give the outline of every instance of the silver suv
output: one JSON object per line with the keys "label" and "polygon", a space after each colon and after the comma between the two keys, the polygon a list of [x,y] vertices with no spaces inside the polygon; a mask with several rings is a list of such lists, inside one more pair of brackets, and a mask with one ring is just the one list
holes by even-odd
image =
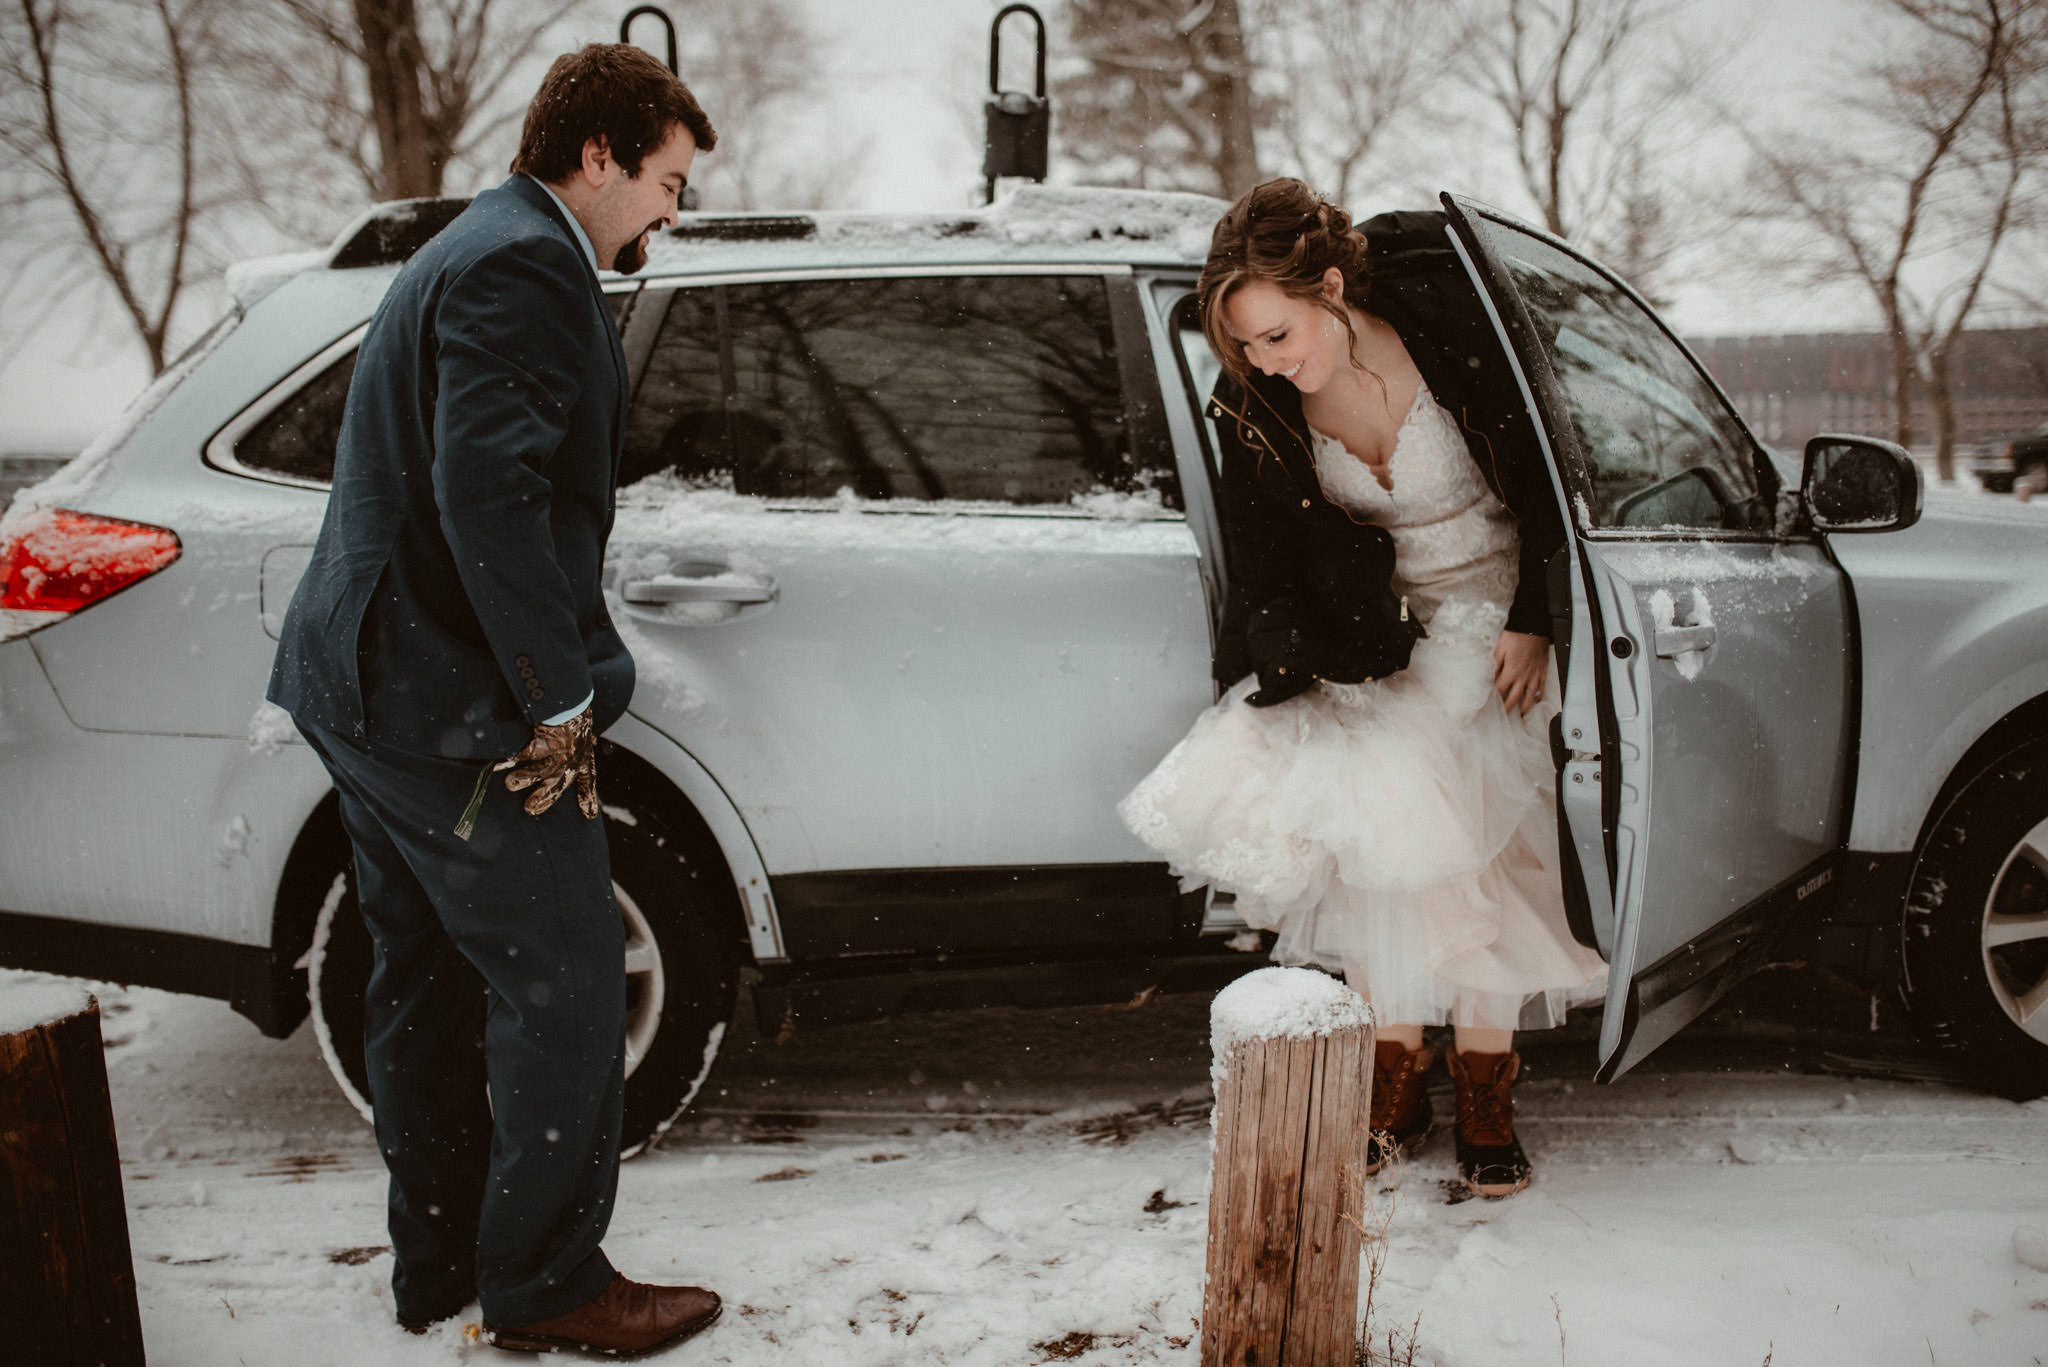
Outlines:
{"label": "silver suv", "polygon": [[[994,1003],[1067,1003],[1217,983],[1259,960],[1228,903],[1184,892],[1116,820],[1112,807],[1211,700],[1212,633],[1227,582],[1204,401],[1215,372],[1191,309],[1194,278],[1219,202],[1136,192],[1024,190],[988,211],[949,216],[693,217],[666,238],[641,276],[609,280],[635,384],[606,591],[640,669],[638,692],[599,763],[629,972],[628,1141],[644,1144],[690,1103],[748,978],[762,1025]],[[1548,452],[1574,538],[1550,569],[1567,700],[1555,734],[1565,889],[1575,931],[1613,966],[1596,1068],[1617,1077],[1813,915],[1878,922],[1918,1017],[1988,1082],[2012,1092],[2048,1090],[2048,547],[2035,512],[2001,503],[1921,515],[1918,472],[1897,448],[1852,438],[1817,438],[1802,473],[1781,469],[1640,298],[1559,241],[1450,195],[1442,249],[1487,300]],[[317,530],[356,342],[398,263],[460,206],[440,201],[380,207],[320,256],[238,271],[236,308],[91,451],[19,501],[0,528],[0,962],[213,994],[279,1037],[312,1015],[340,1082],[360,1098],[360,1003],[368,956],[327,776],[262,695],[278,623]]]}

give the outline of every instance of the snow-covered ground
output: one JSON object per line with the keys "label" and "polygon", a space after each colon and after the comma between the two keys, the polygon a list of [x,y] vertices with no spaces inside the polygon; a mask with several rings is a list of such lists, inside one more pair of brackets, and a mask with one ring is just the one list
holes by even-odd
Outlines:
{"label": "snow-covered ground", "polygon": [[[1134,1011],[987,1012],[803,1033],[780,1047],[744,1031],[712,1077],[708,1107],[656,1152],[626,1165],[608,1251],[632,1275],[714,1285],[729,1307],[713,1331],[654,1360],[738,1364],[1193,1364],[1205,1234],[1207,1023],[1204,1002],[1170,997]],[[1581,1038],[1530,1049],[1521,1127],[1540,1169],[1530,1190],[1504,1203],[1446,1200],[1452,1169],[1447,1136],[1376,1194],[1369,1225],[1385,1224],[1384,1259],[1372,1306],[1376,1345],[1414,1333],[1417,1363],[1642,1367],[1649,1363],[1972,1367],[2048,1360],[2048,1101],[2014,1105],[1933,1081],[1853,1079],[1763,1067],[1754,1048],[1676,1045],[1611,1088],[1588,1084]],[[156,1367],[275,1362],[361,1367],[504,1359],[451,1324],[423,1340],[391,1323],[380,1165],[367,1133],[329,1083],[309,1034],[268,1042],[218,1002],[101,987],[145,1336]],[[47,978],[0,972],[0,997]]]}

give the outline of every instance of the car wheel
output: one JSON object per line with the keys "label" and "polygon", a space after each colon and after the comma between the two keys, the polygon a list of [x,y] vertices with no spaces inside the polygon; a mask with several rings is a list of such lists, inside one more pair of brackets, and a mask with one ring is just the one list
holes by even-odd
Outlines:
{"label": "car wheel", "polygon": [[[721,876],[724,867],[713,850],[690,851],[653,817],[609,804],[605,809],[615,896],[625,924],[627,997],[622,1157],[631,1157],[659,1138],[688,1107],[707,1077],[737,1003],[737,948],[719,928],[700,878]],[[362,1052],[363,1002],[372,953],[348,870],[337,873],[318,915],[308,960],[311,1013],[321,1052],[338,1085],[356,1110],[369,1120],[367,1071]]]}
{"label": "car wheel", "polygon": [[1969,783],[1941,815],[1921,848],[1908,894],[1904,922],[1904,983],[1910,1008],[1928,1036],[1957,1051],[1964,1067],[1990,1090],[2023,1099],[2048,1093],[2048,741],[2037,741],[2006,756]]}

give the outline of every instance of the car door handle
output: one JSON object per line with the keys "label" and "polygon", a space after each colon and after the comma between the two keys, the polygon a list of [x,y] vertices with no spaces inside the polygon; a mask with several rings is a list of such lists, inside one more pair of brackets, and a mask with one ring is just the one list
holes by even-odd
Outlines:
{"label": "car door handle", "polygon": [[651,579],[630,581],[624,585],[622,597],[626,603],[651,605],[704,602],[744,604],[759,604],[775,601],[778,591],[774,584],[722,576],[699,578],[663,575]]}
{"label": "car door handle", "polygon": [[1661,658],[1674,658],[1683,653],[1705,650],[1716,641],[1715,628],[1710,625],[1658,626],[1654,635],[1655,654]]}

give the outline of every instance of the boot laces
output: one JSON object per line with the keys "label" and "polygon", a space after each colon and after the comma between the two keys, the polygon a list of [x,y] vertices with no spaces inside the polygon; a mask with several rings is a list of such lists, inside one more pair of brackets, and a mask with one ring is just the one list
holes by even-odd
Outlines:
{"label": "boot laces", "polygon": [[1420,1069],[1421,1050],[1406,1050],[1391,1069],[1376,1056],[1373,1070],[1372,1115],[1369,1123],[1372,1130],[1389,1130],[1401,1121],[1403,1113],[1413,1105],[1409,1094],[1416,1084]]}
{"label": "boot laces", "polygon": [[1469,1076],[1469,1085],[1458,1088],[1458,1127],[1469,1143],[1484,1145],[1503,1145],[1513,1142],[1513,1105],[1509,1082],[1504,1079],[1505,1065],[1495,1068],[1490,1076]]}

